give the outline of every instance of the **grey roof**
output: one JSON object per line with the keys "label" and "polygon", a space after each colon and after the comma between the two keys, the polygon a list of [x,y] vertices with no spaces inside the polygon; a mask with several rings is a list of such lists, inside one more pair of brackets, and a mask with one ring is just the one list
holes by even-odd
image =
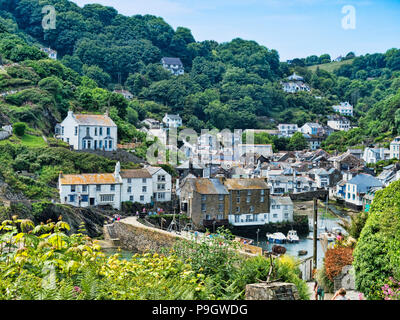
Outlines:
{"label": "grey roof", "polygon": [[383,185],[381,181],[374,177],[370,175],[366,174],[360,174],[348,181],[347,183],[357,185],[358,191],[358,192],[362,193],[366,193],[371,187],[382,187]]}
{"label": "grey roof", "polygon": [[293,205],[293,203],[290,197],[273,196],[270,196],[271,200],[271,202],[273,201],[282,205]]}
{"label": "grey roof", "polygon": [[171,119],[177,120],[181,120],[181,117],[179,115],[169,114],[164,115]]}
{"label": "grey roof", "polygon": [[180,65],[184,66],[183,65],[180,59],[181,58],[172,57],[164,57],[161,59],[162,63],[163,63],[171,65],[171,64],[174,65]]}

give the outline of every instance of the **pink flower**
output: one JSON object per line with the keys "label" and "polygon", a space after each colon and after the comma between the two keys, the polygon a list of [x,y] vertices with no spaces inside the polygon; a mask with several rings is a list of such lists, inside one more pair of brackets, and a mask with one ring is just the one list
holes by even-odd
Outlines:
{"label": "pink flower", "polygon": [[74,291],[78,293],[81,293],[82,291],[80,287],[76,286],[74,286]]}

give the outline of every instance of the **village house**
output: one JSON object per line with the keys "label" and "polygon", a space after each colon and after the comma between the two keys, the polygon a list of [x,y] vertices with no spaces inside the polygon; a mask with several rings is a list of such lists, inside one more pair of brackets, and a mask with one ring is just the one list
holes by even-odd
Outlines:
{"label": "village house", "polygon": [[323,140],[323,139],[321,136],[317,135],[313,135],[305,133],[303,133],[304,138],[305,138],[309,145],[309,149],[314,151],[315,150],[319,149]]}
{"label": "village house", "polygon": [[330,183],[329,182],[329,172],[326,170],[322,168],[316,168],[309,171],[309,175],[316,183],[317,188],[328,188]]}
{"label": "village house", "polygon": [[370,175],[361,173],[363,174],[359,174],[346,182],[345,187],[345,196],[344,200],[349,207],[354,208],[358,210],[361,210],[363,206],[363,199],[364,195],[368,193],[373,187],[383,187],[382,182],[376,178]]}
{"label": "village house", "polygon": [[308,123],[310,122],[306,123],[301,127],[299,129],[300,132],[304,134],[313,135],[322,135],[323,133],[323,129],[320,123]]}
{"label": "village house", "polygon": [[363,154],[363,150],[361,149],[352,149],[350,148],[346,151],[349,153],[354,156],[358,159],[362,159]]}
{"label": "village house", "polygon": [[270,212],[268,216],[268,221],[265,223],[275,223],[282,222],[286,221],[291,222],[293,221],[293,211],[294,213],[293,207],[294,209],[293,203],[290,197],[286,196],[270,196]]}
{"label": "village house", "polygon": [[334,112],[337,112],[344,116],[353,116],[353,106],[348,102],[341,102],[339,103],[341,104],[332,106]]}
{"label": "village house", "polygon": [[295,93],[301,91],[309,91],[311,90],[309,86],[305,83],[304,82],[304,78],[300,76],[299,76],[295,73],[294,73],[286,79],[289,81],[285,82],[281,82],[284,91],[288,93]]}
{"label": "village house", "polygon": [[40,50],[45,53],[47,54],[50,59],[57,60],[57,51],[50,48],[42,47]]}
{"label": "village house", "polygon": [[121,195],[122,181],[119,170],[120,170],[120,165],[118,161],[114,173],[77,174],[59,174],[58,186],[60,197],[60,202],[63,204],[67,204],[78,207],[83,207],[103,205],[110,205],[116,209],[120,209],[121,205]]}
{"label": "village house", "polygon": [[171,57],[164,57],[161,59],[161,63],[164,68],[169,71],[174,75],[183,75],[184,73],[184,68],[183,64],[180,59],[181,58]]}
{"label": "village house", "polygon": [[328,126],[335,130],[344,131],[346,131],[350,130],[350,122],[347,118],[343,116],[334,115],[332,116],[328,116],[328,123],[327,121]]}
{"label": "village house", "polygon": [[144,119],[141,123],[150,129],[159,129],[161,128],[161,124],[160,121],[150,118]]}
{"label": "village house", "polygon": [[385,151],[388,149],[382,148],[370,148],[368,147],[364,149],[364,152],[362,158],[366,163],[375,163],[379,161],[384,160],[388,157],[385,156]]}
{"label": "village house", "polygon": [[144,168],[149,172],[151,176],[153,196],[153,200],[156,202],[160,202],[171,201],[172,187],[172,179],[171,175],[162,168],[158,167],[149,166],[149,167]]}
{"label": "village house", "polygon": [[270,187],[270,191],[271,195],[281,195],[285,194],[306,192],[310,191],[314,191],[317,189],[317,185],[315,181],[307,177],[303,176],[294,176],[296,175],[290,176],[281,175],[279,176],[271,176],[268,180],[268,186]]}
{"label": "village house", "polygon": [[134,97],[132,93],[126,90],[115,90],[112,92],[117,93],[123,95],[125,99],[130,100],[132,100]]}
{"label": "village house", "polygon": [[121,170],[120,174],[122,179],[121,202],[136,202],[144,204],[151,203],[152,201],[153,191],[152,176],[148,170],[144,169],[132,169],[128,170]]}
{"label": "village house", "polygon": [[291,137],[295,134],[294,133],[298,132],[299,128],[298,128],[297,124],[278,124],[279,136],[280,137],[290,138]]}
{"label": "village house", "polygon": [[400,136],[398,136],[394,138],[394,139],[390,144],[390,159],[395,159],[393,158],[400,159]]}
{"label": "village house", "polygon": [[117,126],[108,115],[108,112],[102,115],[96,114],[76,114],[72,111],[68,111],[68,114],[61,124],[56,125],[56,137],[63,140],[73,147],[74,150],[84,150],[88,149],[95,150],[114,151],[117,147]]}
{"label": "village house", "polygon": [[166,128],[178,128],[182,126],[182,119],[179,115],[169,114],[166,113],[162,120],[165,125]]}
{"label": "village house", "polygon": [[261,156],[261,155],[267,158],[272,156],[273,154],[272,144],[238,144],[238,147],[240,156],[244,155],[245,153],[250,154],[257,154]]}

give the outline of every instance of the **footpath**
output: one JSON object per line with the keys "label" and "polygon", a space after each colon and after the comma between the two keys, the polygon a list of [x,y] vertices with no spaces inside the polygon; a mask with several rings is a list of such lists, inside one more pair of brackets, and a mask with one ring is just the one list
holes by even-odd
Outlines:
{"label": "footpath", "polygon": [[[346,296],[352,300],[360,300],[359,297],[359,292],[353,290],[349,290],[348,292],[347,290]],[[307,282],[307,284],[309,288],[310,296],[310,300],[315,300],[314,286],[314,282]],[[331,300],[334,294],[335,293],[325,293],[324,298],[324,300]]]}

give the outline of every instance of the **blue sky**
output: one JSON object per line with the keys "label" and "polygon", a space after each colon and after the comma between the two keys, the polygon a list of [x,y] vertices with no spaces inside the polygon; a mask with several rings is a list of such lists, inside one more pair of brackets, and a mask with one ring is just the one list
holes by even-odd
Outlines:
{"label": "blue sky", "polygon": [[[298,57],[305,57],[313,54],[318,55],[328,53],[334,58],[352,51],[359,55],[368,53],[383,52],[393,47],[400,48],[400,0],[72,0],[80,6],[89,3],[98,3],[114,7],[122,14],[130,16],[136,14],[149,14],[160,16],[173,27],[183,26],[189,28],[197,41],[208,40],[215,40],[219,42],[229,41],[237,37],[249,40],[254,40],[268,48],[278,50],[282,61]],[[353,6],[355,10],[356,24],[354,29],[342,29],[342,20],[346,14],[342,13],[342,8],[348,5]]]}

